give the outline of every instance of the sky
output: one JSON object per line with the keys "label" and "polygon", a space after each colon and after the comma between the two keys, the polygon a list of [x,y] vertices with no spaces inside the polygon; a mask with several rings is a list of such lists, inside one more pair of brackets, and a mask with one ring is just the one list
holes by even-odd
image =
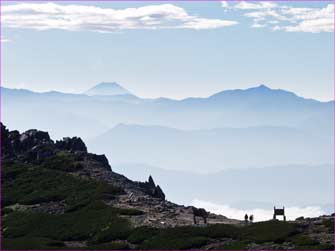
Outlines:
{"label": "sky", "polygon": [[117,82],[135,94],[142,97],[166,97],[178,99],[192,96],[205,97],[217,92],[228,89],[243,89],[262,84],[275,89],[286,89],[305,97],[326,101],[334,99],[334,5],[332,1],[306,2],[228,2],[160,2],[152,1],[132,2],[83,2],[79,1],[67,2],[2,2],[1,13],[2,85],[11,88],[23,88],[38,91],[54,90],[68,92],[80,93],[101,82]]}

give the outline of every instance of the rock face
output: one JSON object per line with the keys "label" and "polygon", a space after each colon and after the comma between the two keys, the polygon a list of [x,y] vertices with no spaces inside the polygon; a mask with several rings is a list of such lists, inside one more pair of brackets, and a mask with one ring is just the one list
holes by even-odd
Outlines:
{"label": "rock face", "polygon": [[146,191],[146,193],[150,194],[152,197],[160,199],[165,200],[165,195],[163,191],[162,190],[158,184],[156,187],[156,185],[151,175],[150,175],[147,182],[139,182],[140,187]]}
{"label": "rock face", "polygon": [[[12,153],[12,145],[16,144],[14,143],[16,142],[10,142],[12,141],[10,136],[9,133],[8,129],[1,123],[1,149],[2,157],[6,157],[7,155],[11,155]],[[17,132],[18,134],[20,133],[18,132]],[[13,132],[12,133],[13,135]]]}
{"label": "rock face", "polygon": [[5,156],[10,155],[8,156],[26,152],[31,150],[36,151],[38,146],[47,145],[53,144],[53,142],[50,138],[47,132],[40,131],[33,129],[34,130],[29,130],[21,134],[17,131],[11,131],[7,130],[5,126],[1,122],[1,139],[3,143],[1,148],[2,152]]}
{"label": "rock face", "polygon": [[85,144],[82,140],[81,138],[75,137],[69,138],[71,137],[66,137],[62,139],[64,140],[58,141],[56,141],[56,147],[62,150],[72,151],[74,152],[78,151],[87,152],[87,148]]}
{"label": "rock face", "polygon": [[154,181],[151,175],[150,175],[148,179],[149,186],[151,187],[155,187],[156,186]]}
{"label": "rock face", "polygon": [[160,187],[161,186],[157,185],[154,190],[153,195],[153,197],[159,198],[163,200],[165,200],[165,195],[163,191]]}

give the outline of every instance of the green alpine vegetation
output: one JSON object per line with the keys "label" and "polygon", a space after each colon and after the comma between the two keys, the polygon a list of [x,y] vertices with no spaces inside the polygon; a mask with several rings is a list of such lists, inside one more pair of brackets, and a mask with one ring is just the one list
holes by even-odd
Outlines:
{"label": "green alpine vegetation", "polygon": [[[224,223],[216,224],[210,222],[213,216],[209,214],[209,224],[193,224],[193,215],[188,213],[190,208],[177,205],[167,201],[161,188],[150,177],[148,182],[134,182],[119,174],[113,172],[104,156],[87,153],[86,147],[79,138],[66,138],[62,141],[54,143],[44,132],[30,131],[20,134],[16,131],[9,132],[2,124],[2,165],[1,171],[2,193],[1,209],[2,231],[2,250],[19,250],[44,249],[48,250],[67,249],[91,249],[113,250],[130,249],[157,250],[206,249],[210,250],[273,249],[296,249],[333,250],[334,217],[323,217],[312,219],[302,219],[294,221],[270,221],[248,224],[235,220],[233,224]],[[175,215],[184,213],[189,221],[183,222],[175,218],[170,222],[162,216],[167,215],[171,218],[170,210]],[[221,216],[223,221],[231,220]]]}

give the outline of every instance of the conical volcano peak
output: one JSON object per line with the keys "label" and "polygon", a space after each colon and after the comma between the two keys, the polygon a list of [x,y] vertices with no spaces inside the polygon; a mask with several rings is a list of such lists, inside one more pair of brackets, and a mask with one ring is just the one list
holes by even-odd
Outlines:
{"label": "conical volcano peak", "polygon": [[86,95],[94,96],[97,95],[124,95],[131,94],[128,90],[124,88],[119,84],[115,82],[103,82],[96,85],[85,92]]}

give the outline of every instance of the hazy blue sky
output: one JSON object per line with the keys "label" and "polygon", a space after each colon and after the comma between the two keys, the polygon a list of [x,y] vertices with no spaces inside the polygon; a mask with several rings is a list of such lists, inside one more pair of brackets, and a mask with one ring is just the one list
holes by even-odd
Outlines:
{"label": "hazy blue sky", "polygon": [[306,2],[300,3],[276,2],[238,2],[200,2],[196,3],[160,2],[73,2],[41,3],[3,3],[2,10],[2,49],[3,85],[14,88],[26,88],[39,91],[56,90],[71,92],[81,92],[102,81],[116,81],[137,95],[144,97],[155,97],[162,96],[176,98],[191,96],[206,96],[225,89],[246,88],[264,83],[272,88],[280,88],[293,91],[302,96],[325,100],[333,99],[334,65],[333,61],[334,49],[333,17],[334,9],[332,2]]}

